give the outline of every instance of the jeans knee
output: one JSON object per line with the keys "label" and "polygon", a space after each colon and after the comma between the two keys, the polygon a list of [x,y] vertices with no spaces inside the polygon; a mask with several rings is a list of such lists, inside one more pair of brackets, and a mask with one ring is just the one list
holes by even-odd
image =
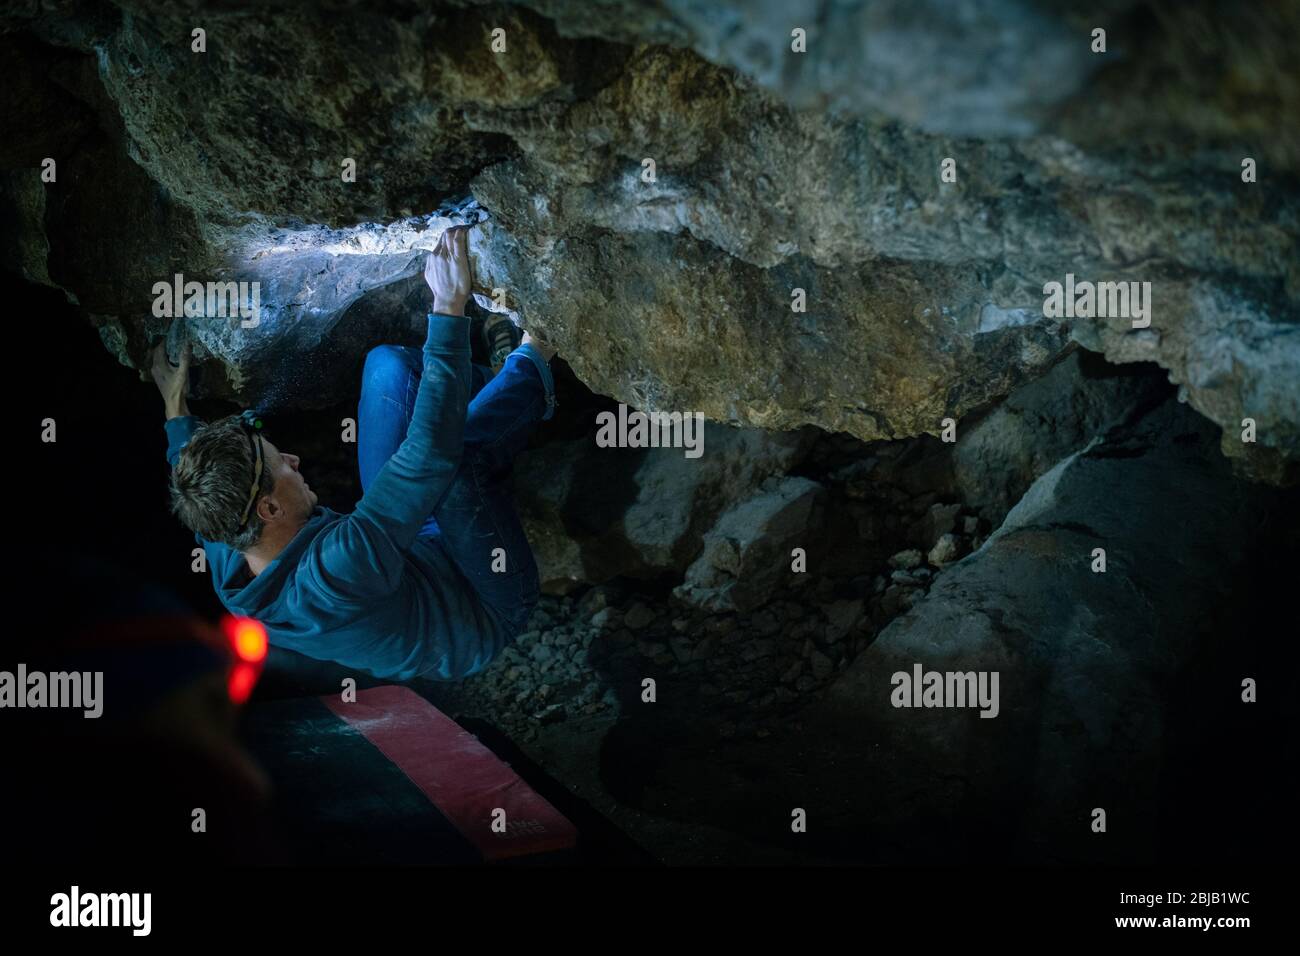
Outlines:
{"label": "jeans knee", "polygon": [[410,368],[404,347],[388,344],[383,344],[371,348],[366,356],[363,372],[363,386],[371,388],[382,388],[395,384],[405,384]]}

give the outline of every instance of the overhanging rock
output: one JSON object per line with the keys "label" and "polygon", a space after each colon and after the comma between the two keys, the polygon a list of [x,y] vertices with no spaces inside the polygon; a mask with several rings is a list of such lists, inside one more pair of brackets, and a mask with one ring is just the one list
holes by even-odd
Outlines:
{"label": "overhanging rock", "polygon": [[[1291,6],[1226,16],[1234,41],[1204,48],[1205,14],[1197,5],[1107,5],[1111,52],[1101,59],[1088,48],[1092,25],[1052,4],[1001,0],[962,18],[933,3],[703,5],[690,2],[488,5],[339,4],[327,18],[307,4],[228,4],[204,14],[207,52],[189,49],[194,7],[89,1],[7,10],[2,21],[23,70],[8,133],[4,207],[21,228],[5,253],[16,268],[77,298],[121,359],[138,367],[164,320],[151,315],[153,283],[174,276],[263,282],[264,327],[201,329],[210,393],[258,401],[291,355],[319,371],[276,387],[279,402],[312,405],[334,374],[323,353],[364,351],[391,329],[342,321],[370,297],[405,312],[393,327],[419,323],[417,270],[441,204],[470,191],[494,217],[473,239],[480,285],[554,340],[587,385],[639,408],[699,411],[716,420],[783,430],[809,424],[871,440],[933,433],[1042,374],[1077,340],[1117,361],[1150,360],[1166,368],[1191,406],[1224,429],[1225,450],[1238,455],[1243,418],[1275,457],[1256,471],[1281,481],[1300,454],[1298,137],[1285,109],[1295,101],[1300,22]],[[1136,330],[1123,319],[1045,317],[1043,286],[1066,276],[1153,284],[1152,326]],[[790,50],[791,21],[809,21],[807,53]],[[57,183],[32,179],[48,155],[61,159]],[[1259,163],[1256,182],[1242,182],[1243,156]],[[491,52],[491,30],[505,30],[507,50]]]}

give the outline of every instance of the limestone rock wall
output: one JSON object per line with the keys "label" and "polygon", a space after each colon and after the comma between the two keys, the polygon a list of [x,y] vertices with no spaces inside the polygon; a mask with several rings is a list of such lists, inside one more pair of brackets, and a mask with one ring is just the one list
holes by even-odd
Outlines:
{"label": "limestone rock wall", "polygon": [[[153,283],[171,276],[260,282],[263,313],[255,329],[207,319],[194,330],[209,392],[257,402],[280,378],[285,356],[302,357],[304,372],[278,400],[310,406],[338,376],[328,355],[355,355],[389,331],[348,311],[373,295],[400,309],[423,254],[447,222],[444,203],[473,195],[492,218],[472,238],[481,292],[502,289],[509,308],[552,338],[590,388],[640,407],[701,411],[713,420],[782,430],[810,424],[869,440],[938,433],[943,419],[977,412],[1048,370],[1075,341],[1117,360],[1159,363],[1193,408],[1224,429],[1224,451],[1241,456],[1241,418],[1258,423],[1258,474],[1282,481],[1300,453],[1300,256],[1296,256],[1300,15],[1292,1],[1246,12],[1229,4],[1104,2],[1085,15],[1050,0],[998,0],[951,9],[945,4],[612,0],[507,4],[381,2],[168,4],[64,0],[6,9],[0,32],[22,79],[5,92],[4,195],[7,265],[76,297],[122,362],[139,365],[150,340],[169,324],[151,314]],[[1042,286],[1072,273],[1082,279],[1152,282],[1152,327],[1134,330],[1128,319],[1045,318]],[[33,179],[45,156],[60,161],[56,183]],[[1091,51],[1091,30],[1107,29],[1107,53]],[[1242,158],[1256,160],[1258,181],[1242,182]],[[807,52],[791,51],[792,29],[806,30]],[[955,159],[956,182],[940,181],[943,159]],[[206,52],[191,49],[193,29],[205,30]],[[492,31],[504,30],[505,51],[491,51]],[[344,160],[356,160],[355,183],[341,177]]]}

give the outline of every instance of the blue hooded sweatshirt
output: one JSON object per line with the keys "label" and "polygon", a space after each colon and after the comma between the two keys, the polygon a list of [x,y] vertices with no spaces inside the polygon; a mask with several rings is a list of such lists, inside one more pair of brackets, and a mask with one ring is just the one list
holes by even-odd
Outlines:
{"label": "blue hooded sweatshirt", "polygon": [[[483,605],[437,540],[419,534],[450,486],[462,456],[464,426],[471,386],[468,318],[430,314],[423,354],[423,374],[406,439],[374,480],[355,510],[346,516],[319,505],[293,539],[259,576],[253,577],[241,552],[195,536],[205,549],[217,596],[232,614],[254,617],[265,626],[270,643],[318,659],[335,661],[382,678],[405,680],[418,676],[453,681],[479,672],[509,640],[508,631]],[[167,421],[168,461],[172,465],[201,422],[191,415]]]}

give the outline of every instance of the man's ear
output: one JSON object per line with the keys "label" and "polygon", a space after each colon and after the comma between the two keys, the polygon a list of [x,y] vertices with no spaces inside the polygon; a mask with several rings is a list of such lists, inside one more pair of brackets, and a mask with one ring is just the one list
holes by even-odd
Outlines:
{"label": "man's ear", "polygon": [[269,522],[280,516],[284,511],[270,495],[261,495],[258,499],[255,505],[255,510],[260,519],[264,522]]}

